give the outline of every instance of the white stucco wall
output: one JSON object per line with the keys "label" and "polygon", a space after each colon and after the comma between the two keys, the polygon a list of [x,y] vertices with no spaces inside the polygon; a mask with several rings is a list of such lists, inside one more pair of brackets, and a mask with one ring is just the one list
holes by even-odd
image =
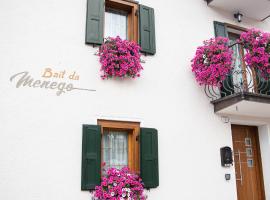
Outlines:
{"label": "white stucco wall", "polygon": [[264,181],[265,192],[266,198],[267,200],[270,199],[270,174],[269,170],[270,166],[270,161],[269,157],[270,153],[270,134],[269,125],[262,125],[264,126],[259,126],[259,132],[260,146],[262,161]]}
{"label": "white stucco wall", "polygon": [[[48,0],[44,1],[28,0],[0,0],[0,148],[0,199],[9,200],[25,199],[30,200],[89,200],[89,193],[80,191],[82,124],[95,124],[98,118],[141,121],[142,126],[157,128],[159,132],[159,150],[160,186],[149,193],[149,200],[179,199],[190,200],[236,200],[236,187],[233,168],[225,169],[220,166],[220,146],[232,146],[230,124],[226,124],[213,112],[213,108],[203,91],[196,83],[190,69],[190,60],[193,56],[196,48],[204,40],[213,36],[213,20],[235,23],[231,14],[207,7],[204,1],[191,0],[187,1],[171,0],[165,2],[160,0],[140,0],[141,3],[155,8],[157,52],[156,56],[146,56],[141,78],[134,80],[102,80],[99,76],[99,66],[98,57],[94,55],[97,49],[84,44],[85,32],[86,0]],[[15,83],[8,80],[12,75],[24,71],[29,71],[33,77],[39,78],[45,67],[50,67],[56,70],[76,71],[80,76],[80,80],[72,82],[81,87],[96,89],[96,92],[74,91],[58,96],[51,90],[27,88],[15,88]],[[249,27],[256,26],[269,31],[270,27],[266,22],[259,22],[245,19],[240,26]],[[232,173],[232,180],[227,182],[224,178],[224,173]]]}

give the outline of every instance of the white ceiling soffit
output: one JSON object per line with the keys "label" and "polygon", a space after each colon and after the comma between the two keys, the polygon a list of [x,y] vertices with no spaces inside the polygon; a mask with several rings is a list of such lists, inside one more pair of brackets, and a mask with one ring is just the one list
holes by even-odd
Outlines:
{"label": "white ceiling soffit", "polygon": [[270,104],[254,102],[244,100],[237,103],[221,110],[216,113],[222,115],[243,116],[255,117],[264,118],[269,118],[270,120]]}
{"label": "white ceiling soffit", "polygon": [[258,20],[262,20],[266,18],[270,15],[270,0],[214,0],[210,1],[208,0],[209,2],[209,6],[218,8],[233,13],[233,14],[238,12],[238,11],[244,15],[244,17],[252,18]]}

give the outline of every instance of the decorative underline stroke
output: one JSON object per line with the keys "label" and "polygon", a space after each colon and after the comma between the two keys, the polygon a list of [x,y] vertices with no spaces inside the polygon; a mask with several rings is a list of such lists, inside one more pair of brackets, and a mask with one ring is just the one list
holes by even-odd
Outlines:
{"label": "decorative underline stroke", "polygon": [[73,89],[72,87],[72,90],[77,89],[75,90],[79,90],[92,91],[97,91],[95,89],[91,89],[83,88],[78,88],[74,87]]}

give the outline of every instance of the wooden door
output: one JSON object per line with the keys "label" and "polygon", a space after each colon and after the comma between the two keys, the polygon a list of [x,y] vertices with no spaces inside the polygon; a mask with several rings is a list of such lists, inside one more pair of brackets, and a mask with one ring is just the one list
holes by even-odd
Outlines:
{"label": "wooden door", "polygon": [[234,162],[236,174],[237,192],[238,200],[265,200],[262,171],[261,164],[260,151],[258,139],[258,131],[257,127],[249,126],[236,125],[232,125],[232,132],[234,155]]}

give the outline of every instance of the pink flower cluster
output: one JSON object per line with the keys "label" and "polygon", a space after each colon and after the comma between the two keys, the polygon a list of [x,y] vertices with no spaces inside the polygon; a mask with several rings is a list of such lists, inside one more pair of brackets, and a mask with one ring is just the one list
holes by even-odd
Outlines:
{"label": "pink flower cluster", "polygon": [[201,85],[211,85],[220,87],[232,68],[232,51],[227,45],[229,39],[222,37],[218,37],[216,38],[212,38],[209,40],[203,41],[204,45],[197,48],[195,56],[192,60],[192,71],[194,72],[197,82]]}
{"label": "pink flower cluster", "polygon": [[125,167],[120,170],[113,168],[109,168],[107,171],[106,176],[102,177],[101,185],[100,186],[96,186],[94,193],[94,195],[95,199],[100,200],[146,200],[146,197],[143,192],[144,190],[142,181],[139,177],[139,176],[135,174],[130,172],[130,170],[126,167]]}
{"label": "pink flower cluster", "polygon": [[101,70],[103,73],[101,77],[104,79],[114,77],[119,77],[123,78],[126,77],[130,77],[134,78],[140,76],[140,71],[143,69],[141,65],[140,60],[141,55],[140,53],[141,47],[136,43],[132,41],[123,40],[118,36],[115,38],[110,38],[112,37],[107,38],[103,44],[99,49],[98,54],[100,56]]}
{"label": "pink flower cluster", "polygon": [[256,29],[251,29],[246,32],[244,32],[241,34],[239,42],[241,43],[246,50],[247,51],[245,55],[245,60],[247,64],[248,65],[253,68],[258,69],[258,70],[263,78],[268,79],[270,74],[270,62],[269,64],[270,58],[270,34],[261,31]]}

